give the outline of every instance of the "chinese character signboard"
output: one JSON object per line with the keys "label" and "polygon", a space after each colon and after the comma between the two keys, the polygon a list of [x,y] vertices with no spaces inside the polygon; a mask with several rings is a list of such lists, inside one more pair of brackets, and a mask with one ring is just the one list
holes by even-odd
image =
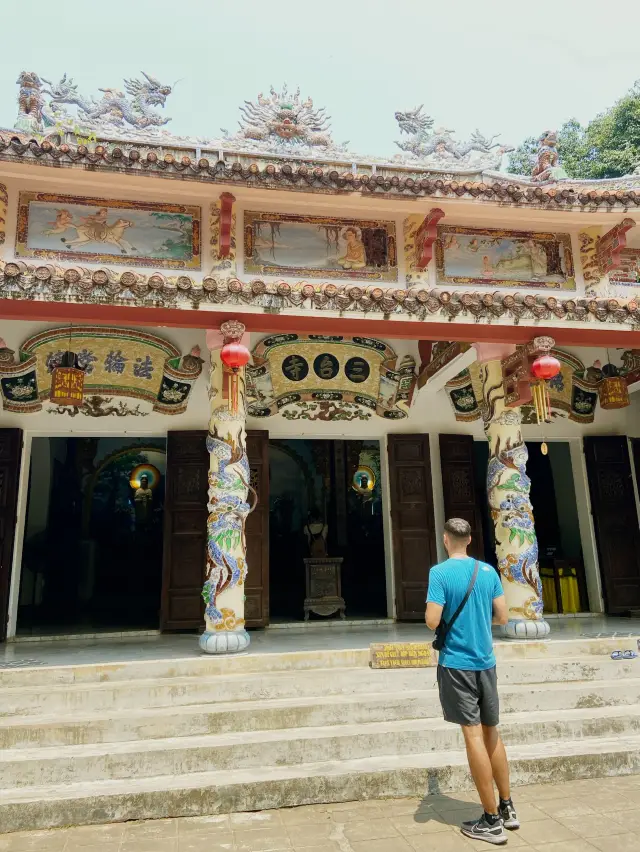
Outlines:
{"label": "chinese character signboard", "polygon": [[[104,327],[66,327],[47,330],[30,338],[22,345],[17,363],[11,358],[0,358],[0,388],[4,410],[21,413],[41,411],[44,400],[60,406],[81,405],[83,397],[112,396],[128,397],[150,403],[155,411],[167,414],[181,413],[186,409],[191,388],[201,371],[202,361],[196,354],[181,356],[180,351],[166,340],[142,331]],[[69,368],[64,366],[65,353],[74,352],[74,386],[68,385]]]}
{"label": "chinese character signboard", "polygon": [[282,334],[265,338],[253,350],[253,366],[248,368],[248,414],[255,417],[266,417],[277,413],[287,406],[305,403],[333,402],[354,404],[388,419],[406,418],[415,385],[415,360],[408,356],[399,361],[395,353],[386,343],[372,338],[337,336]]}
{"label": "chinese character signboard", "polygon": [[433,667],[437,664],[437,654],[433,649],[430,643],[403,643],[379,644],[375,643],[370,645],[370,660],[372,669],[397,668]]}

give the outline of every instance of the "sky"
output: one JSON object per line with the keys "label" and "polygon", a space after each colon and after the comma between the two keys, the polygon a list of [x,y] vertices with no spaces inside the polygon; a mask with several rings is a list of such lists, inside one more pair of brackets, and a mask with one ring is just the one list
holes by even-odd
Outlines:
{"label": "sky", "polygon": [[215,138],[223,127],[235,132],[241,104],[286,83],[330,114],[334,140],[361,154],[393,155],[399,134],[393,113],[422,105],[437,125],[453,129],[462,141],[476,128],[488,136],[500,133],[500,143],[516,145],[573,117],[584,123],[619,99],[640,75],[640,54],[633,46],[632,34],[640,32],[640,1],[620,0],[608,6],[600,0],[377,0],[322,0],[313,4],[302,0],[170,0],[110,0],[106,3],[64,4],[33,0],[20,0],[11,16],[3,14],[0,60],[0,127],[12,127],[16,118],[17,76],[26,69],[56,83],[65,72],[74,78],[82,93],[97,96],[101,87],[123,88],[123,79],[138,76],[141,69],[170,85],[180,80],[164,111],[172,120],[166,129],[181,135]]}

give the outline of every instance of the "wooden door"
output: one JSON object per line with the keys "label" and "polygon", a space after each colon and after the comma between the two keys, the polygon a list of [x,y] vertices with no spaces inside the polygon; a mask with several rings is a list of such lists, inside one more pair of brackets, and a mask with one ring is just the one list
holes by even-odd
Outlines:
{"label": "wooden door", "polygon": [[[633,454],[635,473],[637,487],[640,493],[640,437],[631,439]],[[639,518],[639,524],[640,522],[640,516]]]}
{"label": "wooden door", "polygon": [[476,493],[473,437],[469,435],[439,435],[445,519],[456,517],[468,521],[471,527],[472,540],[468,551],[470,555],[481,560],[485,559],[480,495]]}
{"label": "wooden door", "polygon": [[[247,561],[248,571],[245,586],[245,618],[247,629],[266,627],[269,621],[269,431],[255,430],[247,430],[247,451],[251,474],[251,485],[255,489],[258,500],[255,509],[247,518],[246,527]],[[248,500],[252,500],[251,493]]]}
{"label": "wooden door", "polygon": [[8,611],[17,508],[18,486],[22,447],[22,433],[20,429],[0,429],[0,641],[5,641],[7,634]]}
{"label": "wooden door", "polygon": [[162,598],[160,623],[163,631],[200,629],[204,622],[204,604],[201,594],[205,579],[206,565],[207,516],[209,456],[206,447],[206,430],[169,432],[167,436],[167,455]]}
{"label": "wooden door", "polygon": [[586,437],[584,441],[593,518],[607,614],[614,615],[640,609],[640,535],[627,438],[623,436],[608,436],[604,437]]}
{"label": "wooden door", "polygon": [[396,591],[396,615],[398,620],[417,621],[424,619],[429,570],[437,561],[431,470],[428,434],[406,435],[388,435],[388,446],[394,568]]}

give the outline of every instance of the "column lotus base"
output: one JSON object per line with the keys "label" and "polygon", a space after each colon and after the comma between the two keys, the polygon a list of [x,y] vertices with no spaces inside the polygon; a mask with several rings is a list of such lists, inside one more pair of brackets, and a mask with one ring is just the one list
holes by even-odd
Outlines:
{"label": "column lotus base", "polygon": [[500,630],[501,634],[504,638],[516,640],[539,640],[548,637],[551,631],[550,624],[544,620],[512,619],[504,626]]}
{"label": "column lotus base", "polygon": [[236,654],[241,653],[247,650],[250,644],[250,637],[247,631],[243,630],[231,631],[222,630],[218,631],[206,631],[200,636],[199,645],[202,651],[208,654]]}

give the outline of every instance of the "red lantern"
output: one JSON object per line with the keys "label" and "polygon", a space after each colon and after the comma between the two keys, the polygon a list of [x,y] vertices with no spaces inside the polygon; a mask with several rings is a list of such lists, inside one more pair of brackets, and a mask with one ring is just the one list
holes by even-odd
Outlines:
{"label": "red lantern", "polygon": [[250,351],[236,339],[224,344],[221,350],[221,360],[225,367],[231,371],[231,375],[229,399],[229,410],[235,416],[238,412],[238,403],[239,399],[238,386],[238,374],[240,369],[246,366],[250,358]]}
{"label": "red lantern", "polygon": [[224,365],[230,369],[235,371],[245,366],[250,359],[250,352],[243,344],[238,341],[232,341],[225,344],[221,350],[221,359]]}
{"label": "red lantern", "polygon": [[561,364],[557,358],[549,354],[542,354],[533,361],[531,368],[532,375],[537,379],[546,381],[552,379],[560,373],[561,369]]}

